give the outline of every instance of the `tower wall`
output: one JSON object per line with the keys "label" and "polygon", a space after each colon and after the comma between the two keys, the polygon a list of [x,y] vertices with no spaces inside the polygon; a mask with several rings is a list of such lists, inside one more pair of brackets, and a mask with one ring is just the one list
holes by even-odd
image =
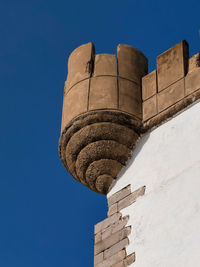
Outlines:
{"label": "tower wall", "polygon": [[117,56],[105,54],[95,55],[94,46],[90,43],[77,48],[70,56],[68,66],[68,74],[64,92],[62,125],[59,146],[59,155],[64,165],[74,178],[94,191],[102,194],[106,194],[108,198],[108,218],[98,223],[95,227],[94,267],[119,267],[132,265],[140,267],[153,266],[183,266],[190,267],[197,266],[199,262],[198,249],[200,238],[199,224],[200,220],[199,182],[200,168],[199,160],[200,156],[200,103],[200,52],[190,58],[187,41],[183,41],[157,57],[157,69],[147,75],[147,59],[138,49],[125,45],[118,45]]}
{"label": "tower wall", "polygon": [[157,69],[142,78],[142,124],[140,138],[127,165],[121,172],[113,183],[107,196],[108,200],[108,218],[98,223],[95,227],[94,267],[111,266],[115,267],[126,266],[144,267],[149,266],[185,266],[190,267],[197,266],[200,260],[199,253],[200,233],[199,229],[200,221],[199,199],[200,187],[200,165],[199,161],[200,155],[200,105],[199,101],[200,93],[200,52],[189,59],[188,54],[188,47],[185,42],[181,42],[161,55],[157,59]]}
{"label": "tower wall", "polygon": [[[165,267],[169,266],[172,267],[182,266],[189,267],[198,266],[200,258],[199,253],[200,235],[200,231],[199,227],[200,223],[200,181],[199,177],[200,173],[200,103],[197,103],[174,118],[142,137],[135,150],[135,154],[131,159],[123,174],[119,177],[108,194],[109,218],[118,214],[123,218],[129,218],[124,226],[117,233],[119,242],[115,243],[116,237],[116,232],[109,235],[109,237],[104,238],[109,228],[113,229],[121,223],[119,218],[114,228],[111,222],[107,227],[102,229],[98,234],[104,240],[101,241],[108,245],[106,238],[113,240],[113,246],[107,247],[104,251],[104,265],[107,259],[108,251],[112,251],[113,247],[127,239],[126,243],[121,247],[119,251],[115,250],[113,254],[117,263],[121,262],[119,266],[126,266],[123,262],[127,255],[134,255],[134,264],[129,266],[140,267],[152,266]],[[116,258],[117,253],[123,250],[127,253],[118,261]],[[129,231],[120,241],[120,237],[125,229],[129,229]],[[101,264],[96,266],[106,266]]]}

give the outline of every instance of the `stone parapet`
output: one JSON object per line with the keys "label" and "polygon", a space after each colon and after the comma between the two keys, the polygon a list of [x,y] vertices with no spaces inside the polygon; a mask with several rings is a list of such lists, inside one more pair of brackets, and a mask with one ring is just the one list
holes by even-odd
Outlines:
{"label": "stone parapet", "polygon": [[146,132],[151,128],[159,125],[192,103],[199,99],[200,91],[200,53],[195,54],[192,58],[188,58],[188,47],[187,42],[183,41],[178,44],[157,57],[157,70],[153,71],[142,78],[142,92],[143,98],[142,105],[143,113],[142,132]]}
{"label": "stone parapet", "polygon": [[[92,43],[85,44],[75,49],[69,57],[68,66],[68,74],[64,91],[61,135],[59,143],[59,155],[64,165],[74,178],[94,191],[103,194],[107,193],[111,185],[133,152],[140,135],[159,125],[200,98],[200,52],[189,59],[188,45],[186,41],[182,41],[157,57],[157,69],[147,75],[147,59],[139,50],[127,45],[118,45],[117,50],[117,56],[108,54],[95,55],[95,49]],[[109,214],[114,213],[117,208],[114,204]]]}
{"label": "stone parapet", "polygon": [[68,65],[68,74],[64,91],[62,120],[61,135],[59,143],[59,151],[60,157],[64,165],[74,178],[91,189],[99,193],[106,194],[109,187],[129,158],[136,143],[139,137],[138,129],[141,127],[142,115],[141,82],[142,77],[147,73],[147,59],[139,50],[127,45],[119,45],[117,49],[117,56],[106,54],[95,55],[95,50],[92,42],[79,47],[73,51],[69,58]]}

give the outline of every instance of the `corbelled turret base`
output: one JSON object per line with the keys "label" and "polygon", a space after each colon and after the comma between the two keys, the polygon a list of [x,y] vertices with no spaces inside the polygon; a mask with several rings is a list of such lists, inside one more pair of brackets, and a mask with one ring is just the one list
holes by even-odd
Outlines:
{"label": "corbelled turret base", "polygon": [[74,178],[98,193],[106,194],[111,184],[127,161],[139,137],[138,131],[141,126],[141,122],[137,119],[125,113],[114,111],[107,111],[102,111],[88,112],[72,120],[66,127],[61,136],[59,144],[59,151],[60,157],[64,165]]}

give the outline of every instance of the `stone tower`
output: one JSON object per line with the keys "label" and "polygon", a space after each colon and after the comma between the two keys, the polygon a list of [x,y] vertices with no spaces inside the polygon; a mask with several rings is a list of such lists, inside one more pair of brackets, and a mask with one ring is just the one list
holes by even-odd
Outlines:
{"label": "stone tower", "polygon": [[200,201],[198,197],[200,182],[200,105],[198,101],[200,97],[200,52],[190,58],[186,41],[182,41],[157,57],[157,69],[148,74],[148,62],[145,56],[139,50],[127,45],[118,45],[117,50],[117,56],[108,54],[95,55],[95,50],[92,42],[76,48],[69,57],[68,66],[68,74],[64,90],[61,136],[59,142],[59,153],[61,160],[66,168],[75,179],[95,192],[107,195],[108,199],[108,218],[95,226],[95,234],[94,263],[95,267],[117,267],[124,266],[153,267],[197,266],[200,259],[197,252],[200,241],[200,231],[197,227],[200,223]]}

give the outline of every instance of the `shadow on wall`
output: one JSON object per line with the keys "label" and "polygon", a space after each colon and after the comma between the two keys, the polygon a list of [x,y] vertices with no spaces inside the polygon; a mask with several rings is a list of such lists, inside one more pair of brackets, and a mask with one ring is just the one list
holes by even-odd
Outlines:
{"label": "shadow on wall", "polygon": [[147,133],[143,135],[142,134],[135,147],[136,148],[134,148],[131,156],[126,164],[127,165],[123,167],[117,178],[118,179],[115,179],[110,188],[108,192],[112,190],[112,189],[120,179],[122,179],[124,175],[129,168],[131,166],[142,149],[144,144],[146,143],[149,138],[151,133]]}

